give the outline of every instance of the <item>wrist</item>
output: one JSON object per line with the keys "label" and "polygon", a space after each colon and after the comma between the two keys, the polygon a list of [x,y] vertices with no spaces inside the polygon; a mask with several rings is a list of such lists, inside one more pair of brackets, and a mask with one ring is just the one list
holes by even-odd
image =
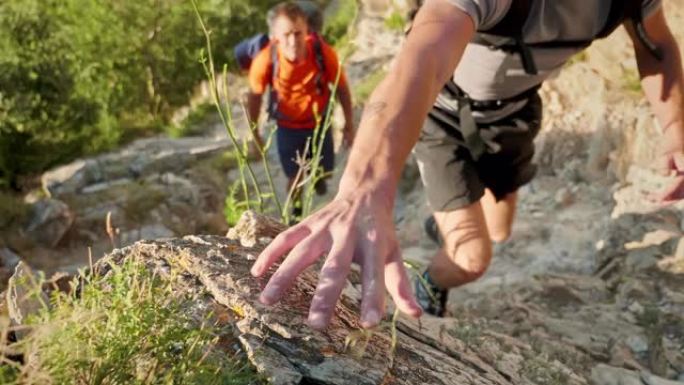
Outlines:
{"label": "wrist", "polygon": [[387,203],[387,208],[392,209],[396,192],[397,181],[392,177],[391,173],[382,171],[382,168],[372,164],[368,164],[362,167],[355,165],[350,165],[346,168],[344,173],[341,178],[337,197],[344,198],[354,195],[365,195],[378,198],[378,203]]}

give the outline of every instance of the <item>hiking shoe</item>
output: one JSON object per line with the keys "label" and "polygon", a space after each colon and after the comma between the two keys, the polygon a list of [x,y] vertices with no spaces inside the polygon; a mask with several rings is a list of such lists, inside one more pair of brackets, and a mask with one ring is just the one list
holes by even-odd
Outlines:
{"label": "hiking shoe", "polygon": [[423,274],[414,278],[414,290],[417,301],[425,313],[438,317],[444,317],[446,310],[446,304],[448,296],[448,290],[442,289],[436,286],[426,270]]}
{"label": "hiking shoe", "polygon": [[430,216],[425,220],[424,225],[424,229],[427,235],[433,242],[439,246],[442,246],[443,242],[439,229],[434,216]]}

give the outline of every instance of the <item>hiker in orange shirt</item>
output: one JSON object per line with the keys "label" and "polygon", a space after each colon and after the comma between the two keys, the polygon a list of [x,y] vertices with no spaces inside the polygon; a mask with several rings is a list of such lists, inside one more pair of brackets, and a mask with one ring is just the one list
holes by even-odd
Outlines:
{"label": "hiker in orange shirt", "polygon": [[[336,94],[344,112],[345,124],[343,131],[344,143],[347,147],[351,146],[354,138],[351,97],[344,72],[337,72],[342,70],[334,50],[319,37],[317,33],[309,33],[306,13],[294,2],[283,2],[270,11],[271,42],[257,54],[250,66],[249,75],[250,92],[247,97],[247,112],[252,127],[256,127],[262,103],[262,96],[270,86],[269,114],[277,123],[276,139],[280,161],[284,171],[288,178],[288,191],[295,181],[300,166],[296,161],[299,155],[311,159],[313,142],[308,147],[308,154],[303,154],[308,140],[319,142],[314,136],[314,130],[318,124],[322,127],[331,97],[331,86],[338,82]],[[328,128],[323,139],[321,151],[322,158],[320,164],[326,174],[334,169],[334,151],[331,132]],[[317,194],[324,194],[327,189],[325,180],[321,179],[316,185]],[[263,147],[263,141],[257,127],[255,131],[256,145]]]}

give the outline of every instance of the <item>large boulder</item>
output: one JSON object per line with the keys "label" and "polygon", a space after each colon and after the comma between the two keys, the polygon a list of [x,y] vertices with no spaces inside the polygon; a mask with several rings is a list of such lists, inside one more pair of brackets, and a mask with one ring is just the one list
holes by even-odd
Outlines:
{"label": "large boulder", "polygon": [[229,148],[229,142],[226,138],[219,140],[196,137],[179,139],[161,138],[154,138],[139,140],[118,152],[103,155],[85,160],[79,160],[44,173],[41,179],[43,188],[53,196],[77,194],[85,190],[89,192],[99,191],[118,181],[125,181],[159,173],[183,171],[199,160],[215,155]]}
{"label": "large boulder", "polygon": [[25,231],[29,238],[35,243],[41,246],[50,247],[56,247],[73,224],[74,220],[74,214],[64,202],[54,199],[44,199],[38,201],[31,206],[31,213]]}
{"label": "large boulder", "polygon": [[152,266],[179,269],[195,279],[188,281],[211,294],[215,302],[231,315],[235,334],[253,365],[274,384],[483,384],[548,384],[550,379],[559,378],[566,384],[587,384],[582,377],[556,360],[549,360],[537,355],[532,347],[513,338],[453,319],[426,318],[415,320],[399,317],[395,323],[387,321],[372,331],[362,333],[357,317],[360,299],[358,274],[352,274],[329,327],[323,331],[316,331],[305,325],[309,304],[318,280],[315,268],[304,272],[284,299],[276,306],[266,307],[257,300],[266,279],[253,279],[249,271],[256,256],[284,226],[251,213],[230,233],[231,238],[216,236],[195,236],[153,241],[142,241],[123,249],[118,249],[97,264],[95,270],[101,273],[128,258],[139,258]]}

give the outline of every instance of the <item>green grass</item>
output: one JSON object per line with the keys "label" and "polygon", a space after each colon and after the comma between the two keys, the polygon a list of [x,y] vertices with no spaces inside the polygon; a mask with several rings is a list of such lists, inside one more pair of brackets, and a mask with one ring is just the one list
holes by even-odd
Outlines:
{"label": "green grass", "polygon": [[564,385],[569,383],[569,375],[565,373],[554,365],[553,363],[549,362],[547,357],[541,356],[536,357],[527,357],[522,363],[522,367],[519,373],[527,379],[537,384],[552,385]]}
{"label": "green grass", "polygon": [[339,6],[335,13],[326,17],[324,24],[322,33],[326,41],[335,47],[340,58],[344,58],[350,54],[352,49],[352,44],[349,35],[351,28],[358,14],[359,6],[356,0],[339,1]]}
{"label": "green grass", "polygon": [[401,32],[405,29],[406,22],[405,18],[400,11],[395,10],[392,14],[385,18],[384,23],[387,28],[392,31],[397,31]]}
{"label": "green grass", "polygon": [[586,62],[588,59],[588,55],[586,51],[587,50],[584,50],[574,55],[566,62],[565,66],[571,66],[578,63]]}
{"label": "green grass", "polygon": [[164,202],[168,198],[167,193],[143,182],[139,182],[135,184],[132,184],[126,193],[127,197],[124,202],[123,211],[127,219],[134,223],[142,223],[149,215],[152,210]]}
{"label": "green grass", "polygon": [[173,138],[178,138],[192,136],[200,136],[206,129],[208,124],[215,120],[217,120],[215,106],[211,103],[204,103],[192,108],[188,115],[177,125],[171,125],[166,128],[166,131],[169,136]]}
{"label": "green grass", "polygon": [[641,95],[641,82],[639,74],[636,69],[626,68],[623,71],[623,75],[621,79],[621,88],[629,93],[634,94]]}
{"label": "green grass", "polygon": [[372,93],[385,76],[386,72],[382,69],[378,69],[364,78],[361,82],[354,87],[352,92],[353,94],[353,99],[354,103],[358,105],[366,102]]}
{"label": "green grass", "polygon": [[191,305],[198,302],[203,294],[190,294],[177,290],[181,278],[173,274],[164,278],[155,275],[138,260],[130,259],[119,266],[112,266],[112,270],[104,276],[90,277],[84,275],[80,277],[84,285],[79,295],[53,292],[49,308],[45,306],[39,313],[27,319],[30,335],[10,347],[24,354],[26,365],[8,361],[0,365],[0,384],[260,384],[265,383],[233,352],[222,349],[218,342],[219,335],[229,333],[210,323],[208,316],[192,316]]}

